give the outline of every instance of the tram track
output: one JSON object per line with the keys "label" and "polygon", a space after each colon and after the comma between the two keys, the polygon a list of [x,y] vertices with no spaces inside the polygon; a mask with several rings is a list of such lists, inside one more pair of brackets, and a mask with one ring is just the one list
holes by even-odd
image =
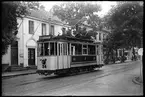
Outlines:
{"label": "tram track", "polygon": [[[28,88],[25,90],[21,89],[23,90],[18,91],[18,93],[20,92],[28,94],[26,93],[30,91],[31,91],[31,94],[29,95],[34,95],[36,93],[42,93],[40,92],[36,92],[36,88],[39,88],[41,92],[42,91],[50,90],[47,92],[52,92],[63,87],[70,87],[76,85],[81,84],[83,83],[81,82],[86,83],[95,79],[97,79],[107,76],[114,74],[121,73],[119,72],[124,72],[128,70],[130,70],[134,68],[135,68],[134,65],[129,63],[129,64],[124,65],[124,64],[120,67],[119,65],[119,67],[114,65],[112,68],[108,66],[105,68],[101,70],[95,70],[92,72],[82,72],[78,74],[63,76],[59,76],[53,75],[46,77],[39,78],[32,81],[22,83],[14,85],[12,86],[15,87],[20,88],[24,86],[27,87],[29,86],[29,88]],[[89,74],[87,75],[88,77],[90,73],[91,75],[91,73],[95,73],[98,75],[90,77],[86,79],[84,76],[86,76],[86,74]],[[49,90],[48,87],[55,83],[58,83],[55,86],[51,87],[49,87]],[[78,79],[79,77],[79,80],[77,81],[70,81],[75,79],[74,78]],[[80,77],[79,75],[84,75]],[[132,67],[130,66],[128,65],[132,65]],[[67,82],[65,83],[62,82]],[[31,88],[30,85],[32,86]]]}
{"label": "tram track", "polygon": [[[66,77],[77,76],[83,74],[91,73],[99,71],[102,71],[100,70],[96,70],[92,71],[88,71],[76,73],[62,76],[52,75],[51,75],[47,77],[47,76],[43,78],[39,78],[39,80],[32,81],[24,83],[22,83],[18,85],[15,86],[18,86],[25,85],[33,83],[35,83],[40,82],[45,80],[43,79],[47,79],[51,82],[52,82],[54,81],[50,81],[53,79]],[[119,69],[115,69],[119,67],[117,67],[114,69],[112,69],[108,71],[103,75],[105,75],[112,72],[124,69],[127,67],[120,67]],[[125,66],[126,66],[126,65],[125,64]]]}
{"label": "tram track", "polygon": [[[107,76],[115,74],[122,72],[124,72],[132,69],[135,67],[130,68],[126,67],[123,67],[118,69],[112,70],[110,71],[105,73],[98,76],[93,77],[88,79],[82,79],[84,80],[81,79],[78,83],[78,81],[74,83],[64,84],[66,85],[62,84],[56,87],[49,89],[48,93],[49,92],[51,92],[56,91],[61,88],[64,87],[69,87],[73,86],[73,88],[75,84],[76,85],[82,84],[83,81],[84,85],[86,83],[92,81],[92,80],[101,78]],[[38,94],[43,92],[37,92]],[[43,88],[44,90],[46,89],[44,88]],[[43,87],[43,86],[42,85],[42,87]],[[40,86],[40,88],[41,88],[41,87]],[[47,88],[47,87],[46,86],[46,88]]]}

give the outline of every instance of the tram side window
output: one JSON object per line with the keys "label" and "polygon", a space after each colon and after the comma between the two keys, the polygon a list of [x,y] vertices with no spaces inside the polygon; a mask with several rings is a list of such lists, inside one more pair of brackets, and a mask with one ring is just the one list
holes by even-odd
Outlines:
{"label": "tram side window", "polygon": [[61,55],[60,48],[61,44],[58,44],[58,55]]}
{"label": "tram side window", "polygon": [[95,46],[93,45],[88,45],[88,54],[94,55],[96,53],[95,50]]}
{"label": "tram side window", "polygon": [[81,55],[82,55],[82,45],[80,44],[76,44],[76,54]]}
{"label": "tram side window", "polygon": [[97,50],[96,54],[99,55],[99,46],[97,44],[97,49],[95,50]]}
{"label": "tram side window", "polygon": [[83,45],[83,54],[87,54],[87,45]]}
{"label": "tram side window", "polygon": [[44,53],[45,51],[44,55],[46,56],[50,54],[49,53],[50,48],[49,43],[44,43]]}
{"label": "tram side window", "polygon": [[63,45],[63,55],[67,55],[67,44],[65,42]]}
{"label": "tram side window", "polygon": [[70,55],[70,43],[68,43],[68,55]]}
{"label": "tram side window", "polygon": [[55,55],[57,55],[57,43],[55,43]]}
{"label": "tram side window", "polygon": [[[72,53],[76,53],[75,54],[76,55],[82,55],[82,44],[72,44]],[[74,49],[76,50],[73,50]],[[73,54],[73,55],[74,55],[74,54]]]}
{"label": "tram side window", "polygon": [[75,44],[71,44],[71,55],[75,55]]}

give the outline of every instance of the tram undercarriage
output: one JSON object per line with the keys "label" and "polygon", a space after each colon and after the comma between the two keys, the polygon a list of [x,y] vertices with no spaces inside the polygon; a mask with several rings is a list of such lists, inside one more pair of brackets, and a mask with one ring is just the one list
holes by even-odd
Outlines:
{"label": "tram undercarriage", "polygon": [[76,74],[85,72],[89,72],[94,71],[95,68],[100,68],[104,65],[102,64],[98,65],[95,65],[87,66],[73,67],[64,69],[50,70],[37,70],[37,73],[40,75],[45,75],[46,76],[54,73],[56,75],[65,75]]}

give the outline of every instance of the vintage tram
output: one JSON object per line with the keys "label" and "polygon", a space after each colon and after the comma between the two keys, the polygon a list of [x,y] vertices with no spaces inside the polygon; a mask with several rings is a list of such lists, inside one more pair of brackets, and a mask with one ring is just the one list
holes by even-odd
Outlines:
{"label": "vintage tram", "polygon": [[95,69],[93,68],[101,68],[103,65],[103,56],[100,52],[100,47],[99,43],[94,43],[94,41],[90,40],[86,40],[73,37],[65,36],[59,36],[51,38],[48,34],[48,37],[47,35],[45,36],[39,36],[39,40],[37,42],[38,47],[37,50],[38,54],[37,55],[37,73],[41,75],[48,75],[53,73],[57,75],[75,73],[73,72],[87,71],[91,71]]}

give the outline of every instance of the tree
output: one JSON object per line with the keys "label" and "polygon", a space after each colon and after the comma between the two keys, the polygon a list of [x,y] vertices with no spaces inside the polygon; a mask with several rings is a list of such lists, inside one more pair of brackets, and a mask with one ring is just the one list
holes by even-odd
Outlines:
{"label": "tree", "polygon": [[29,2],[25,1],[22,1],[21,4],[23,4],[25,7],[36,10],[43,8],[46,8],[42,5],[39,5],[41,4],[37,1],[33,1]]}
{"label": "tree", "polygon": [[17,30],[17,19],[18,17],[22,18],[22,16],[27,14],[26,7],[24,6],[19,2],[2,2],[2,23],[1,21],[2,25],[2,55],[6,53],[8,46],[9,45],[17,38],[15,37],[18,31]]}
{"label": "tree", "polygon": [[[78,26],[80,22],[81,23],[85,21],[87,21],[87,22],[93,29],[93,31],[89,31],[92,32],[98,28],[95,28],[99,25],[100,21],[99,21],[100,19],[97,14],[94,13],[98,13],[96,12],[101,11],[101,9],[100,5],[96,4],[87,3],[69,2],[70,3],[65,3],[58,5],[53,6],[53,9],[52,7],[54,14],[55,15],[59,17],[57,18],[59,18],[63,21],[64,21],[70,25],[71,26],[75,26],[75,30],[74,32],[77,37],[79,37],[83,35],[88,35],[91,33],[87,34],[89,32],[87,32],[85,30],[85,28],[80,29],[80,27],[78,30]],[[71,28],[74,29],[74,27]],[[84,34],[82,33],[87,33],[85,34]]]}
{"label": "tree", "polygon": [[[120,45],[119,48],[135,48],[133,47],[137,46],[139,47],[141,43],[141,38],[143,33],[142,29],[143,23],[142,25],[143,21],[143,6],[139,3],[141,2],[119,2],[118,5],[111,9],[110,13],[106,16],[107,23],[109,26],[110,29],[111,27],[112,33],[116,33],[116,34],[112,34],[114,35],[113,41],[117,42],[116,43],[115,45]],[[117,35],[121,37],[120,38],[115,36],[117,34],[119,34]],[[114,45],[113,43],[110,45]]]}
{"label": "tree", "polygon": [[45,8],[42,6],[40,6],[39,2],[33,2],[17,1],[18,2],[14,1],[9,2],[11,1],[7,2],[2,2],[2,23],[1,21],[2,27],[2,55],[4,55],[7,51],[8,45],[12,44],[12,42],[16,40],[16,36],[18,32],[17,29],[18,31],[17,22],[17,18],[23,18],[24,16],[29,14],[28,10],[26,9],[30,9],[29,8],[37,10],[41,8]]}

